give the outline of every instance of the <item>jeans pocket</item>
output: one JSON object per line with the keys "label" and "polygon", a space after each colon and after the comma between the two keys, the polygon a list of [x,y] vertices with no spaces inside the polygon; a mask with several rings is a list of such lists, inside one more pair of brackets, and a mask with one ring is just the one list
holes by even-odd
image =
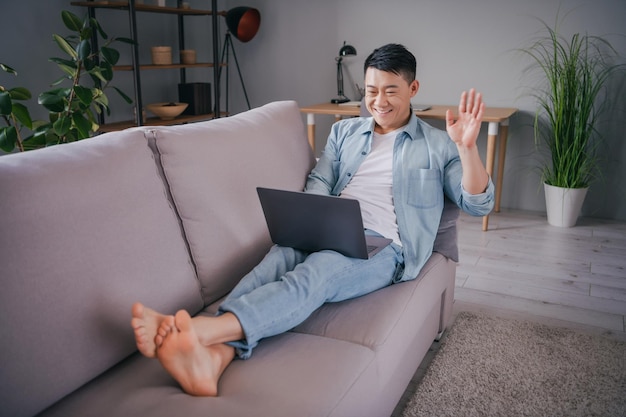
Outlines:
{"label": "jeans pocket", "polygon": [[394,284],[403,281],[404,269],[404,264],[403,262],[399,262],[396,266],[396,268],[392,281]]}

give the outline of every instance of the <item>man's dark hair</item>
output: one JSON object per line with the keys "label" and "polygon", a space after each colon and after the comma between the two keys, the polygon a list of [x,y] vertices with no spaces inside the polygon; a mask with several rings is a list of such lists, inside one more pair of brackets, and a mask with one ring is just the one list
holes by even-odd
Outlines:
{"label": "man's dark hair", "polygon": [[388,44],[374,50],[365,61],[364,66],[364,73],[371,67],[381,71],[390,72],[402,76],[409,84],[416,78],[416,61],[415,56],[402,45],[398,44]]}

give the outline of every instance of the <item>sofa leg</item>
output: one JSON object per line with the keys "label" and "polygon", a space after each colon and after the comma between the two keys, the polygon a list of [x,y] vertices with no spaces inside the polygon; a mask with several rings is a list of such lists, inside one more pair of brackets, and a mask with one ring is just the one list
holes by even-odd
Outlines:
{"label": "sofa leg", "polygon": [[439,342],[443,336],[445,332],[446,329],[445,328],[439,332],[436,336],[434,340],[435,342]]}
{"label": "sofa leg", "polygon": [[445,332],[447,324],[448,316],[446,309],[448,303],[446,298],[447,294],[447,290],[445,288],[441,295],[440,308],[439,331],[434,340],[437,342],[439,342]]}

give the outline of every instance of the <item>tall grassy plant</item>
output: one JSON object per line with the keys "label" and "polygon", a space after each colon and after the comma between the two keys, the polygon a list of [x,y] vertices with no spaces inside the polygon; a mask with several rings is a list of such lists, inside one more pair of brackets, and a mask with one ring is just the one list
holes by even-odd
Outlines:
{"label": "tall grassy plant", "polygon": [[522,51],[532,58],[536,67],[545,77],[545,84],[543,88],[538,89],[535,95],[539,103],[534,122],[536,144],[544,143],[550,151],[550,159],[544,165],[542,174],[544,182],[550,185],[566,188],[586,188],[597,172],[598,165],[597,156],[600,134],[596,128],[598,117],[606,104],[602,99],[609,76],[624,68],[613,60],[617,57],[616,51],[606,39],[600,37],[577,33],[569,40],[560,35],[557,30],[542,21],[547,31],[546,35]]}

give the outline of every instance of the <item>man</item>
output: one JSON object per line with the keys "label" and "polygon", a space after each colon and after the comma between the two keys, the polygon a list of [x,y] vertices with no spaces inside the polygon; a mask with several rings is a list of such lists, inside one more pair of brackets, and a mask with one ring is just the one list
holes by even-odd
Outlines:
{"label": "man", "polygon": [[216,396],[219,378],[235,356],[246,359],[261,339],[287,331],[299,324],[324,303],[340,301],[360,296],[400,281],[414,279],[430,256],[442,213],[445,195],[465,211],[478,216],[488,214],[493,205],[493,185],[480,159],[476,144],[484,109],[481,95],[472,90],[461,95],[457,121],[449,110],[446,115],[446,133],[423,122],[413,114],[410,103],[420,87],[415,77],[416,63],[414,56],[401,45],[389,44],[375,50],[365,61],[365,105],[373,117],[348,119],[333,125],[323,154],[307,180],[305,191],[357,199],[360,203],[366,233],[390,237],[394,242],[368,260],[350,258],[329,250],[311,253],[274,245],[258,266],[245,276],[221,305],[215,317],[198,316],[193,318],[184,310],[173,316],[163,315],[138,303],[133,306],[131,322],[139,351],[147,357],[156,357],[188,394]]}

